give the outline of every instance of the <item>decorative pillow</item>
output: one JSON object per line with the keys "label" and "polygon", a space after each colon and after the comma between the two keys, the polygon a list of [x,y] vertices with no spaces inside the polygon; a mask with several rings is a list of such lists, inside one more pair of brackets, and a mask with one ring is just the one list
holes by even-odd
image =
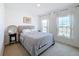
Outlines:
{"label": "decorative pillow", "polygon": [[27,32],[31,32],[31,30],[29,29],[23,29],[22,31],[23,33]]}

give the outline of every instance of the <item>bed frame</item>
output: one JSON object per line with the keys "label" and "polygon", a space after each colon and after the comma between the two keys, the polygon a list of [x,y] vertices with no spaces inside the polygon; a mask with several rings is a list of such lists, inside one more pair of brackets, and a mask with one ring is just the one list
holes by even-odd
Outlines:
{"label": "bed frame", "polygon": [[[30,56],[32,55],[27,51],[27,50],[22,44],[20,41],[20,33],[21,33],[23,29],[34,29],[34,26],[18,26],[18,35],[19,41],[18,39],[19,42],[28,53]],[[39,54],[37,55],[39,56],[52,46],[55,44],[55,40],[53,40],[53,44],[51,45],[46,49]],[[54,39],[54,38],[53,37],[53,39]]]}

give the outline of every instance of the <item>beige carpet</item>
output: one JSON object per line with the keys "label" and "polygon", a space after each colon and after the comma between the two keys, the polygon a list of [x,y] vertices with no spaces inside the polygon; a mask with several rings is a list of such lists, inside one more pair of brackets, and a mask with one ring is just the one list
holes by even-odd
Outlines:
{"label": "beige carpet", "polygon": [[[69,46],[58,42],[57,41],[55,45],[51,47],[42,54],[40,55],[43,56],[79,56],[79,49],[77,48],[73,48],[75,47]],[[13,44],[5,47],[4,56],[29,56],[29,55],[25,49],[18,43],[17,44]]]}
{"label": "beige carpet", "polygon": [[6,46],[4,52],[4,56],[28,56],[29,55],[25,49],[23,48],[21,44],[17,43],[15,44],[13,44]]}
{"label": "beige carpet", "polygon": [[79,56],[79,48],[77,48],[67,45],[64,44],[59,42],[56,42],[56,44],[48,49],[48,50],[43,53],[42,56]]}

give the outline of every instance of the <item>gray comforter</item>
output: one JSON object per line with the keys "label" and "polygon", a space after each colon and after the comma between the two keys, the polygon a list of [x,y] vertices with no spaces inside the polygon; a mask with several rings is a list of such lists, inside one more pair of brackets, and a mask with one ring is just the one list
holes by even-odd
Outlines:
{"label": "gray comforter", "polygon": [[49,33],[37,32],[26,32],[28,33],[25,32],[23,33],[21,33],[20,37],[20,41],[22,44],[27,50],[31,55],[38,55],[45,50],[50,46],[53,44],[54,44],[53,35]]}

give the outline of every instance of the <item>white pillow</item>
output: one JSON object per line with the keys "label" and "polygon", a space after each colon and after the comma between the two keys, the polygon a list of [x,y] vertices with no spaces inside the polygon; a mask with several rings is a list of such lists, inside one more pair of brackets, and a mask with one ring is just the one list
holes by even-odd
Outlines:
{"label": "white pillow", "polygon": [[38,30],[34,29],[30,30],[33,32],[38,32]]}
{"label": "white pillow", "polygon": [[23,29],[22,31],[23,33],[27,32],[31,32],[31,30],[29,29]]}

